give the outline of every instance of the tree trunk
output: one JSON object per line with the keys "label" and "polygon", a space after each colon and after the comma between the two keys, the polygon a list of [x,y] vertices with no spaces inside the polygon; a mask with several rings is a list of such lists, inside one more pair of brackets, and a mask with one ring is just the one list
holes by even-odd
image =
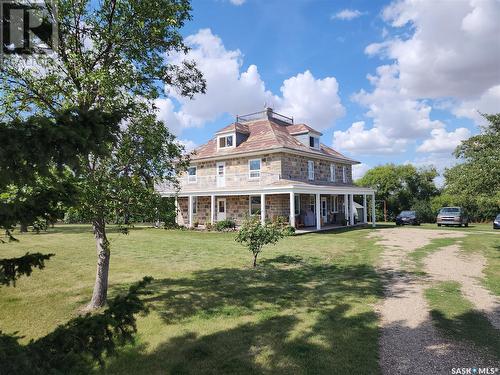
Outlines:
{"label": "tree trunk", "polygon": [[20,231],[21,233],[25,233],[28,232],[28,224],[26,223],[21,222],[20,225]]}
{"label": "tree trunk", "polygon": [[93,227],[96,244],[97,258],[97,263],[96,278],[92,298],[88,306],[88,309],[94,309],[99,308],[105,305],[107,298],[108,280],[110,256],[110,247],[109,242],[107,239],[105,228],[105,223],[104,219],[98,219],[93,221]]}
{"label": "tree trunk", "polygon": [[258,253],[256,253],[254,254],[253,263],[253,267],[255,268],[257,264],[257,259]]}

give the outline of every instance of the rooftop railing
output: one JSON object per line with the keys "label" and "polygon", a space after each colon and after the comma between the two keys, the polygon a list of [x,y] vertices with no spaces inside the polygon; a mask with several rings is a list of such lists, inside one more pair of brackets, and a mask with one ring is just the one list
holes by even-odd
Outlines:
{"label": "rooftop railing", "polygon": [[293,126],[294,122],[293,117],[289,117],[278,113],[273,111],[271,108],[268,108],[263,111],[256,112],[248,114],[242,115],[236,115],[236,122],[241,123],[263,119],[274,119]]}

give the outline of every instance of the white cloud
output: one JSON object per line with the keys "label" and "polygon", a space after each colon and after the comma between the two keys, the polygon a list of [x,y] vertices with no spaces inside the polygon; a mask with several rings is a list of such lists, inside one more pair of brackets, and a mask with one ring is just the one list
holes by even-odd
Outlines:
{"label": "white cloud", "polygon": [[274,99],[277,111],[286,114],[293,116],[296,122],[305,122],[314,128],[320,130],[325,129],[332,126],[334,120],[341,117],[345,114],[345,110],[338,95],[338,81],[333,77],[327,77],[323,79],[316,79],[308,69],[305,73],[300,73],[284,81],[281,87],[282,97],[278,97]]}
{"label": "white cloud", "polygon": [[184,146],[186,152],[190,152],[192,151],[198,146],[194,141],[185,139],[179,139],[178,142],[183,146]]}
{"label": "white cloud", "polygon": [[485,120],[480,114],[481,113],[493,114],[500,112],[500,85],[497,85],[490,88],[478,98],[474,100],[463,101],[453,109],[453,113],[458,117],[464,117],[472,119],[478,124],[484,124]]}
{"label": "white cloud", "polygon": [[421,145],[417,147],[417,151],[421,152],[440,153],[451,153],[461,141],[466,139],[471,136],[471,132],[466,128],[462,127],[448,133],[445,129],[435,129],[431,131],[431,138],[425,140]]}
{"label": "white cloud", "polygon": [[410,25],[414,31],[411,37],[406,39],[396,38],[367,47],[367,52],[382,53],[395,60],[398,68],[401,87],[414,97],[437,98],[447,96],[464,99],[479,96],[493,85],[500,83],[500,21],[500,2],[496,0],[455,0],[452,5],[447,1],[424,1],[404,0],[394,2],[383,10],[383,18],[396,28]]}
{"label": "white cloud", "polygon": [[239,6],[245,3],[246,0],[229,0],[231,4],[238,6]]}
{"label": "white cloud", "polygon": [[363,177],[364,175],[371,167],[364,163],[360,163],[360,164],[353,165],[352,174],[353,172],[353,180],[357,180]]}
{"label": "white cloud", "polygon": [[386,135],[380,128],[374,127],[370,129],[365,129],[365,122],[362,121],[353,123],[346,131],[335,131],[333,135],[333,147],[339,150],[346,151],[350,151],[351,153],[368,154],[383,153],[387,154],[392,153],[400,153],[406,150],[407,141],[404,139],[394,139]]}
{"label": "white cloud", "polygon": [[192,48],[186,56],[173,56],[173,61],[177,62],[184,58],[196,61],[198,68],[202,71],[207,84],[207,92],[203,95],[196,95],[192,101],[173,92],[167,94],[171,96],[166,99],[159,99],[156,103],[160,109],[159,117],[166,120],[169,127],[173,127],[178,135],[183,128],[201,127],[207,122],[213,121],[226,112],[233,115],[248,113],[263,109],[265,104],[286,115],[292,116],[299,121],[303,121],[320,130],[331,127],[338,118],[344,115],[344,109],[338,95],[338,83],[334,77],[317,79],[307,70],[285,80],[280,88],[281,96],[274,94],[266,88],[256,65],[251,65],[242,72],[243,56],[239,50],[227,50],[221,39],[212,33],[210,29],[203,29],[186,38],[186,43]]}
{"label": "white cloud", "polygon": [[331,16],[332,21],[333,20],[351,20],[359,17],[363,15],[364,13],[358,10],[352,9],[344,9]]}

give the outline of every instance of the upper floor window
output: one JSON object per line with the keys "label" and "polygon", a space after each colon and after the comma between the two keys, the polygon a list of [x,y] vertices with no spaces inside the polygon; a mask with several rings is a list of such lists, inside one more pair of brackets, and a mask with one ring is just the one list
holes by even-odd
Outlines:
{"label": "upper floor window", "polygon": [[220,136],[218,139],[218,147],[220,148],[233,147],[234,143],[234,136],[232,135],[228,135],[226,136]]}
{"label": "upper floor window", "polygon": [[330,181],[332,182],[336,182],[336,177],[335,164],[330,164]]}
{"label": "upper floor window", "polygon": [[258,178],[260,177],[261,167],[261,159],[252,159],[248,161],[249,169],[249,178]]}
{"label": "upper floor window", "polygon": [[343,183],[346,183],[347,181],[346,170],[346,166],[342,166],[342,179]]}
{"label": "upper floor window", "polygon": [[319,149],[319,137],[309,136],[309,144],[311,148]]}
{"label": "upper floor window", "polygon": [[188,168],[188,183],[196,183],[197,181],[197,167],[195,166],[193,166]]}
{"label": "upper floor window", "polygon": [[314,161],[309,160],[308,163],[308,179],[310,180],[314,180]]}

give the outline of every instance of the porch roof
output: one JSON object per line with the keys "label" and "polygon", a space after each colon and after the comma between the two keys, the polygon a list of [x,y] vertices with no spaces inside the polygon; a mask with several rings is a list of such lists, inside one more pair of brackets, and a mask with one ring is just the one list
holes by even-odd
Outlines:
{"label": "porch roof", "polygon": [[360,194],[358,195],[366,194],[370,195],[375,193],[374,189],[367,187],[362,187],[351,185],[346,186],[324,185],[311,184],[303,182],[287,180],[280,180],[276,182],[265,186],[248,187],[250,186],[220,188],[197,190],[182,190],[177,193],[173,191],[164,191],[157,189],[161,196],[177,196],[181,197],[194,196],[208,196],[215,195],[219,196],[238,195],[280,194],[288,193],[309,194]]}

